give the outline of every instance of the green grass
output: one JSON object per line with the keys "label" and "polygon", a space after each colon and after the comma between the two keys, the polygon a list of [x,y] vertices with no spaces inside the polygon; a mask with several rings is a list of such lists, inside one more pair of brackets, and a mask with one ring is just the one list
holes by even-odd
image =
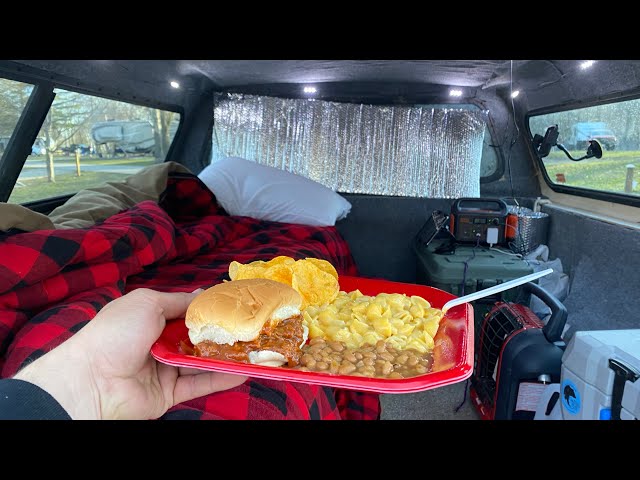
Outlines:
{"label": "green grass", "polygon": [[[104,165],[108,166],[125,165],[131,165],[148,166],[156,163],[155,157],[142,157],[120,158],[120,157],[111,159],[87,157],[80,157],[80,165]],[[46,156],[39,156],[37,157],[31,156],[27,158],[26,166],[31,166],[46,164]],[[54,163],[75,163],[75,157],[71,156],[54,156]]]}
{"label": "green grass", "polygon": [[97,172],[83,172],[80,178],[73,173],[69,173],[56,175],[56,182],[52,183],[48,182],[47,178],[41,178],[22,180],[20,181],[22,185],[18,184],[15,186],[9,199],[9,203],[22,203],[66,194],[75,193],[83,189],[90,187],[94,187],[108,181],[117,181],[122,180],[128,176],[128,174]]}
{"label": "green grass", "polygon": [[[80,161],[81,169],[81,176],[77,177],[75,173],[75,167],[73,173],[68,172],[68,168],[62,173],[56,173],[56,183],[48,182],[46,176],[37,178],[19,179],[19,183],[13,188],[9,203],[21,203],[38,200],[61,195],[75,193],[86,188],[98,186],[108,181],[119,181],[130,175],[129,173],[117,173],[82,170],[83,167],[94,166],[104,166],[109,167],[126,166],[143,168],[155,164],[156,160],[152,157],[134,157],[124,158],[120,157],[111,159],[86,157],[81,157]],[[31,169],[42,169],[45,176],[46,174],[46,156],[29,156],[25,164],[24,171],[34,171]],[[54,156],[54,165],[75,165],[75,156]]]}
{"label": "green grass", "polygon": [[[640,151],[605,151],[601,159],[592,158],[576,162],[570,160],[561,152],[555,151],[543,160],[551,181],[556,182],[556,173],[563,173],[566,180],[565,185],[619,193],[625,193],[624,190],[628,164],[635,164],[634,180],[638,183],[631,193],[640,195]],[[586,152],[583,151],[570,151],[573,157],[578,158]]]}

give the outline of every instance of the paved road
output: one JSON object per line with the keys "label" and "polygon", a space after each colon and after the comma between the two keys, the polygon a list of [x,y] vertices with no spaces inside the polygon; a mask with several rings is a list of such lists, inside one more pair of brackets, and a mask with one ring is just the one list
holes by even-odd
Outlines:
{"label": "paved road", "polygon": [[[147,165],[81,165],[81,171],[88,171],[125,174],[129,175],[135,173]],[[25,165],[20,175],[19,180],[43,177],[47,177],[47,171],[45,161],[28,161]],[[55,162],[55,174],[76,173],[76,167],[75,162]]]}

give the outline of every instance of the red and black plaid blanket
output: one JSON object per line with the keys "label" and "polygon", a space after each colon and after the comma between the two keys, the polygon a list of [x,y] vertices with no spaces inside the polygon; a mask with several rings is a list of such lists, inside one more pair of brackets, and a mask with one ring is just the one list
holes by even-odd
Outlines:
{"label": "red and black plaid blanket", "polygon": [[[347,244],[334,227],[323,228],[262,221],[244,217],[232,217],[218,206],[215,197],[199,179],[193,175],[173,174],[159,202],[143,202],[90,228],[17,233],[0,237],[0,376],[4,378],[14,375],[21,367],[63,342],[84,326],[106,303],[136,288],[144,287],[164,291],[191,291],[199,287],[206,288],[228,278],[228,265],[233,260],[243,263],[286,255],[297,259],[315,257],[330,261],[341,274],[355,274],[356,270]],[[174,407],[162,418],[240,419],[379,419],[380,408],[377,395],[310,385],[257,379],[250,379],[237,388],[197,399]]]}

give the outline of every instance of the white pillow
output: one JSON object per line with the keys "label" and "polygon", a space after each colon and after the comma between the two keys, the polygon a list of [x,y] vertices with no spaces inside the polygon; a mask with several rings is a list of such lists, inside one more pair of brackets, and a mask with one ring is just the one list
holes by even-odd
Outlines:
{"label": "white pillow", "polygon": [[345,218],[350,211],[351,205],[346,199],[332,190],[310,179],[275,168],[237,157],[226,157],[206,167],[198,176],[215,195],[221,206],[231,215],[246,216],[258,219],[316,226],[334,226],[337,220]]}

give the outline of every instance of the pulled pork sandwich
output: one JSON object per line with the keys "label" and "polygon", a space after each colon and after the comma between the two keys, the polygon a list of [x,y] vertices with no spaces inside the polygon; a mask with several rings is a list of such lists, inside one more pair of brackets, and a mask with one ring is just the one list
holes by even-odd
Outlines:
{"label": "pulled pork sandwich", "polygon": [[218,284],[199,294],[188,307],[185,318],[189,337],[194,347],[194,354],[198,356],[270,366],[280,366],[286,363],[290,368],[298,365],[302,354],[301,347],[305,344],[308,332],[302,321],[300,308],[302,301],[300,294],[288,285],[268,279],[245,279]]}

